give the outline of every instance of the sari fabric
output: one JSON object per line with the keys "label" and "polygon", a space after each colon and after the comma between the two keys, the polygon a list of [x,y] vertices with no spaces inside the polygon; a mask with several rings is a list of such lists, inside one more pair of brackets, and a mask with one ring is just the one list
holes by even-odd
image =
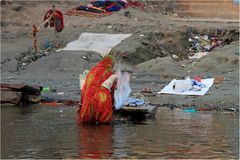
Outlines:
{"label": "sari fabric", "polygon": [[114,60],[112,56],[105,56],[102,61],[99,62],[96,66],[91,69],[87,76],[82,90],[81,97],[81,105],[79,105],[79,107],[80,113],[78,113],[77,122],[80,123],[101,123],[99,124],[107,123],[111,123],[112,119],[112,99],[111,92],[107,89],[103,87],[101,87],[102,83],[107,79],[113,74],[112,70],[114,65]]}
{"label": "sari fabric", "polygon": [[52,16],[53,12],[54,12],[54,13],[53,17],[48,21],[50,22],[47,22],[43,25],[47,28],[50,24],[50,27],[55,27],[55,28],[57,32],[61,32],[64,28],[64,26],[63,13],[61,11],[57,10],[53,11],[51,8],[49,11],[45,13],[44,20],[45,21]]}

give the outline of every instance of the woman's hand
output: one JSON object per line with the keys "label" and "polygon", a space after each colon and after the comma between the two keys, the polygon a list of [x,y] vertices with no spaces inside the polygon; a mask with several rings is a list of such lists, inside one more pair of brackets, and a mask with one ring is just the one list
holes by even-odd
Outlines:
{"label": "woman's hand", "polygon": [[112,75],[113,79],[114,82],[118,80],[118,78],[116,74],[114,74]]}

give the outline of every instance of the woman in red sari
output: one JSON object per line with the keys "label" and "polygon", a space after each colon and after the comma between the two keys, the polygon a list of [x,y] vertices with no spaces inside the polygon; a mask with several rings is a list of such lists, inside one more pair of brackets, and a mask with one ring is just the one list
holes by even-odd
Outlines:
{"label": "woman in red sari", "polygon": [[97,123],[101,124],[110,123],[112,122],[112,97],[111,90],[112,92],[112,87],[117,78],[116,77],[113,73],[113,69],[114,65],[115,62],[113,57],[109,55],[104,57],[102,61],[99,62],[96,66],[91,69],[87,76],[82,90],[81,97],[81,102],[79,105],[77,120],[78,123]]}

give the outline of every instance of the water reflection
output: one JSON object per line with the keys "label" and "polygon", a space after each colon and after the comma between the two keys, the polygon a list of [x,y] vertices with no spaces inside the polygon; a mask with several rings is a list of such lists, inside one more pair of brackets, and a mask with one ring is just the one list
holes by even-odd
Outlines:
{"label": "water reflection", "polygon": [[148,119],[144,122],[140,123],[118,123],[111,125],[90,125],[78,126],[75,122],[75,113],[76,109],[73,107],[54,107],[32,106],[27,108],[11,107],[1,107],[1,158],[6,158],[17,159],[21,158],[28,159],[38,158],[42,159],[57,158],[65,159],[86,158],[103,159],[122,158],[150,159],[157,158],[168,158],[177,159],[181,158],[206,159],[212,158],[219,159],[237,159],[239,155],[239,127],[239,115],[230,113],[211,112],[185,113],[180,110],[159,109],[155,119]]}
{"label": "water reflection", "polygon": [[85,159],[92,158],[97,159],[102,158],[106,159],[107,158],[111,158],[111,156],[113,153],[113,149],[112,145],[113,141],[112,137],[113,131],[112,126],[108,125],[80,125],[79,128],[79,147],[80,145],[79,153],[79,158],[83,158]]}

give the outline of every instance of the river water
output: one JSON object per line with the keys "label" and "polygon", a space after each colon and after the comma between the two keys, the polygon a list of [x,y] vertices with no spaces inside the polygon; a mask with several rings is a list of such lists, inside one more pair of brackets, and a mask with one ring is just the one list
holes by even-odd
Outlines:
{"label": "river water", "polygon": [[76,107],[52,107],[36,105],[24,108],[16,107],[1,107],[1,158],[58,158],[139,158],[149,159],[156,158],[180,158],[207,159],[211,158],[232,159],[238,159],[239,155],[238,151],[239,149],[239,115],[232,113],[210,112],[185,113],[180,110],[158,109],[155,118],[150,119],[137,123],[127,122],[119,122],[111,125],[87,126],[77,126],[74,119]]}

